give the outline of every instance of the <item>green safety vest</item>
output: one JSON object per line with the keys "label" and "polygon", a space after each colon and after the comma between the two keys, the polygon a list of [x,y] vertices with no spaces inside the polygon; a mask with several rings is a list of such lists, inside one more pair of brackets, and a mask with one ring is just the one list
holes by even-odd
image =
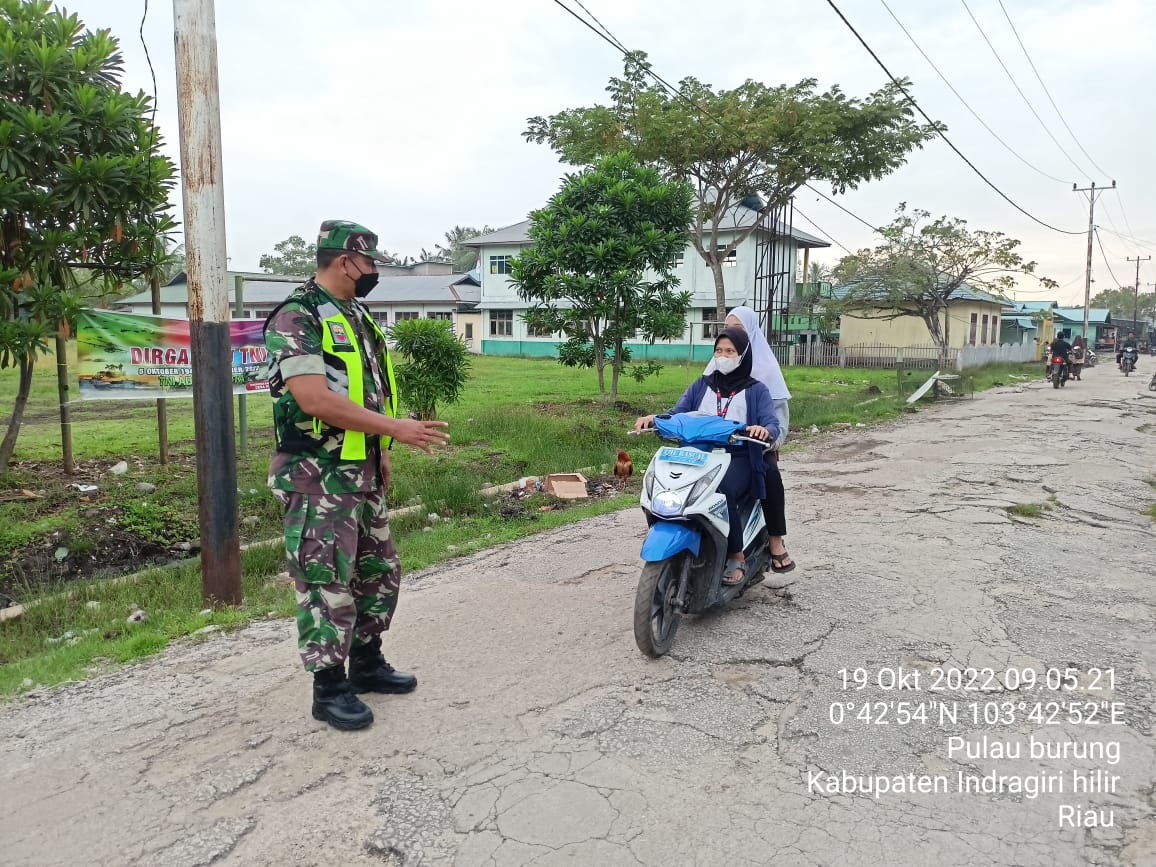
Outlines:
{"label": "green safety vest", "polygon": [[[322,329],[322,348],[326,363],[343,369],[348,378],[348,387],[336,389],[358,405],[364,407],[364,367],[361,346],[348,320],[338,307],[330,301],[324,301],[318,308]],[[397,417],[397,388],[391,360],[386,345],[385,335],[374,320],[368,316],[363,318],[363,323],[368,324],[382,349],[380,362],[387,379],[389,391],[385,407],[387,416]],[[340,454],[342,460],[359,461],[366,459],[366,434],[359,431],[342,431],[343,441]],[[313,418],[314,433],[320,437],[324,425],[321,419]],[[392,443],[392,437],[381,436],[382,447],[388,449]]]}
{"label": "green safety vest", "polygon": [[[344,374],[346,382],[334,382],[327,377],[329,388],[363,407],[365,398],[363,349],[355,331],[341,310],[319,286],[311,281],[284,301],[270,313],[265,325],[286,303],[297,302],[318,321],[322,334],[322,355],[326,366]],[[311,419],[314,438],[274,412],[275,429],[279,450],[314,456],[337,453],[342,461],[364,461],[367,456],[367,438],[365,432],[344,430],[326,425],[320,418]],[[380,347],[379,364],[386,378],[389,392],[384,401],[385,412],[390,417],[397,417],[398,395],[395,376],[384,333],[370,316],[363,316],[362,321],[372,332]],[[383,435],[380,439],[382,448],[389,449],[394,439]],[[334,448],[325,448],[330,443]]]}

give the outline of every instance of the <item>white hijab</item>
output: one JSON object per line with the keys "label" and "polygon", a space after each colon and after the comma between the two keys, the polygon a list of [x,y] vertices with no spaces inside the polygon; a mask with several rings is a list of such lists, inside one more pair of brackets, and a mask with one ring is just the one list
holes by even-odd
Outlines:
{"label": "white hijab", "polygon": [[[750,341],[750,349],[753,353],[752,362],[752,376],[767,387],[773,400],[789,400],[791,397],[779,364],[759,324],[757,313],[749,307],[740,306],[729,311],[728,316],[733,316],[739,319]],[[715,362],[712,357],[702,375],[708,375],[715,371]]]}

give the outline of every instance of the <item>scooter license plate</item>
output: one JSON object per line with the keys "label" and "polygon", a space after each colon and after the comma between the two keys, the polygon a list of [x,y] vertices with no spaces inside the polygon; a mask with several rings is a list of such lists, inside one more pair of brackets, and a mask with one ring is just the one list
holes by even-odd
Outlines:
{"label": "scooter license plate", "polygon": [[658,460],[697,466],[701,466],[705,464],[707,459],[707,453],[693,449],[680,449],[664,447],[659,451]]}

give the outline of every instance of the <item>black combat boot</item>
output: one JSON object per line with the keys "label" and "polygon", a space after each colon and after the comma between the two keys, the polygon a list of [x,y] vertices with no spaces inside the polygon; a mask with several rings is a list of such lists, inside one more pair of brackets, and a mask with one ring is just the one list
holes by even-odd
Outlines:
{"label": "black combat boot", "polygon": [[411,692],[417,687],[417,678],[411,674],[398,672],[385,661],[380,650],[381,641],[379,636],[375,636],[369,644],[352,647],[349,658],[349,680],[353,690],[359,693],[371,692],[397,694]]}
{"label": "black combat boot", "polygon": [[356,730],[364,728],[373,723],[374,717],[371,709],[358,699],[345,674],[344,666],[315,671],[314,678],[312,714],[314,719],[325,722],[340,730]]}

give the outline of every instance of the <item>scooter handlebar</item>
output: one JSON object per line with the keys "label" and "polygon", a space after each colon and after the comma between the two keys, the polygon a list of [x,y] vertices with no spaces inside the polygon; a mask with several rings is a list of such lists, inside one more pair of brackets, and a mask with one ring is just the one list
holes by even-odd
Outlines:
{"label": "scooter handlebar", "polygon": [[[773,449],[773,441],[769,440],[763,440],[752,437],[741,435],[737,433],[730,436],[730,442],[749,442],[764,446],[764,451]],[[646,433],[658,433],[657,428],[652,425],[641,430],[636,430],[632,429],[627,431],[628,436],[640,435]]]}

